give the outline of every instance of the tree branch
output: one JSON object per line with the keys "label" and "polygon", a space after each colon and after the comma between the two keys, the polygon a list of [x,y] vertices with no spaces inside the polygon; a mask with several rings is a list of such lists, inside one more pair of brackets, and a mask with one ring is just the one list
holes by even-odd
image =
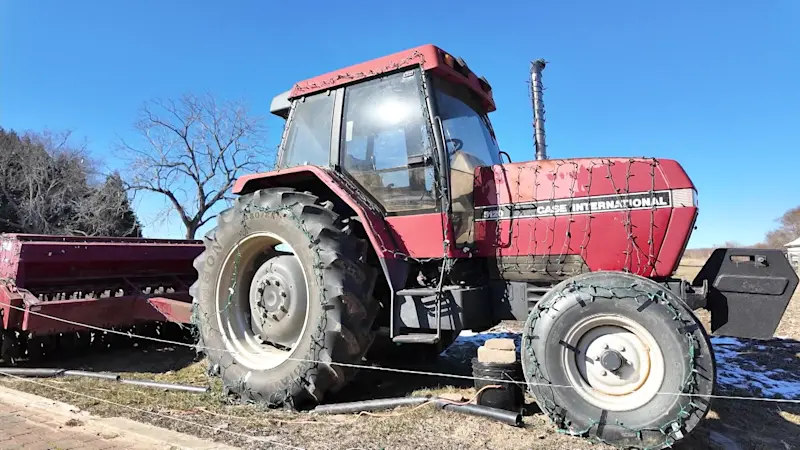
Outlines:
{"label": "tree branch", "polygon": [[[221,106],[210,96],[200,97],[185,95],[178,101],[154,101],[142,107],[136,126],[141,138],[136,144],[120,140],[119,146],[130,169],[126,177],[131,182],[126,185],[131,191],[146,190],[168,197],[171,209],[177,212],[187,230],[187,236],[192,237],[194,232],[215,216],[212,212],[215,205],[224,198],[241,172],[255,166],[261,155],[257,151],[263,141],[263,133],[257,118],[248,116],[240,103],[227,103]],[[185,191],[186,197],[181,199],[178,194]]]}

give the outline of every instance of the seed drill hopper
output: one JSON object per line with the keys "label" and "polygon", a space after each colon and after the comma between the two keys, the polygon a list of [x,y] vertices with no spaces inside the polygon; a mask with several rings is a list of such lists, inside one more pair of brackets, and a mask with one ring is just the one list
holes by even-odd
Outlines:
{"label": "seed drill hopper", "polygon": [[190,319],[190,300],[187,287],[197,278],[191,262],[202,250],[202,245],[194,241],[3,234],[0,238],[0,310],[3,332],[2,359],[7,363],[20,358],[62,355],[76,346],[89,346],[96,328],[127,330],[138,325],[141,329],[161,323],[188,323]]}

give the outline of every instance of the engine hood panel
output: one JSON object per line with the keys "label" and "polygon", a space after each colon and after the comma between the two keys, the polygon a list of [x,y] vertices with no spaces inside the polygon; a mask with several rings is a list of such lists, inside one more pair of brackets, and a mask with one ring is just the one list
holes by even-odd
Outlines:
{"label": "engine hood panel", "polygon": [[545,160],[481,167],[477,171],[474,189],[476,255],[499,258],[499,265],[508,270],[508,261],[521,261],[528,257],[547,258],[546,270],[551,273],[571,258],[579,257],[587,270],[623,270],[651,277],[667,277],[674,271],[691,233],[697,211],[695,187],[682,167],[674,160],[646,158],[587,158],[583,159]]}

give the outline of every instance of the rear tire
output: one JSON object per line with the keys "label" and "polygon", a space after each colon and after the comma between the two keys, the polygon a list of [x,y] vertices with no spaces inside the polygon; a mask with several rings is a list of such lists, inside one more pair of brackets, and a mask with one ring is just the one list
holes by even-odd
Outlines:
{"label": "rear tire", "polygon": [[576,276],[559,284],[543,297],[528,317],[523,333],[521,358],[526,379],[538,404],[561,432],[624,448],[643,449],[659,449],[669,447],[690,433],[706,415],[715,386],[715,362],[707,334],[690,309],[673,292],[650,280],[627,273],[597,272]]}
{"label": "rear tire", "polygon": [[233,207],[220,214],[217,228],[208,233],[204,239],[206,248],[194,263],[200,277],[190,290],[193,300],[193,317],[198,327],[200,348],[208,358],[210,372],[220,374],[227,391],[245,400],[265,403],[271,406],[286,405],[299,409],[320,402],[327,393],[339,390],[356,371],[347,365],[360,363],[372,340],[371,328],[379,306],[371,296],[376,272],[364,263],[367,244],[349,233],[329,202],[321,202],[316,196],[287,188],[271,188],[238,197]]}

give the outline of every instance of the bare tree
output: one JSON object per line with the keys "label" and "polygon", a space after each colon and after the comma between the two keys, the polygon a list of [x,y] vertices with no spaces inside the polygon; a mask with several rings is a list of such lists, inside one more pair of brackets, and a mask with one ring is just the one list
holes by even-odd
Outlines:
{"label": "bare tree", "polygon": [[70,133],[28,133],[22,136],[0,129],[0,232],[19,232],[63,235],[68,234],[99,236],[141,236],[141,230],[124,191],[118,183],[119,177],[114,175],[105,177],[105,183],[96,183],[95,179],[104,177],[96,171],[94,162],[89,158],[84,145],[75,146],[68,144]]}
{"label": "bare tree", "polygon": [[212,96],[183,95],[179,100],[157,100],[146,103],[141,109],[135,126],[140,138],[139,142],[121,141],[122,158],[127,161],[130,172],[127,178],[127,187],[135,192],[148,192],[157,194],[167,199],[171,208],[178,214],[185,228],[186,239],[194,239],[198,229],[215,217],[214,206],[225,200],[234,182],[240,175],[266,166],[270,156],[263,141],[263,129],[260,120],[249,115],[241,102],[218,103]]}
{"label": "bare tree", "polygon": [[791,241],[800,237],[800,205],[788,210],[778,219],[779,227],[767,233],[765,240],[768,247],[773,248],[782,248]]}
{"label": "bare tree", "polygon": [[123,182],[119,173],[115,172],[105,177],[104,183],[95,187],[82,197],[71,201],[70,206],[73,220],[67,226],[69,233],[75,235],[100,236],[125,236],[140,237],[142,233],[141,226],[132,209]]}
{"label": "bare tree", "polygon": [[[69,132],[56,140],[52,134],[40,135],[30,133],[20,136],[12,132],[3,134],[2,150],[0,150],[0,193],[4,212],[0,217],[3,229],[52,234],[61,228],[59,223],[63,220],[56,208],[61,208],[72,191],[75,171],[77,164],[68,164],[69,153],[61,151],[63,144],[68,138]],[[60,154],[58,168],[54,157],[56,153]]]}

